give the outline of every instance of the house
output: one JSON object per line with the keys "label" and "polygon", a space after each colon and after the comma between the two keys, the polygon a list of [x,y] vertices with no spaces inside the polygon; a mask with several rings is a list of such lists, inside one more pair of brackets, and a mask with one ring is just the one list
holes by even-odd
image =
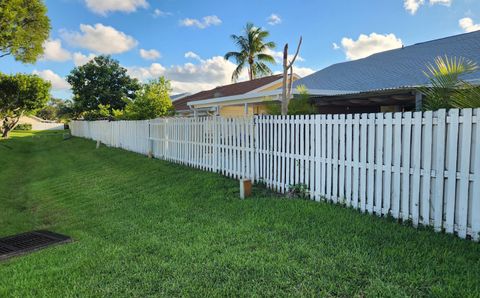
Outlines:
{"label": "house", "polygon": [[[268,102],[275,101],[279,101],[281,93],[277,92],[282,85],[283,79],[283,74],[278,74],[257,79],[221,86],[210,90],[204,91],[173,101],[173,105],[177,114],[183,116],[194,115],[219,115],[227,117],[241,116],[246,115],[263,114],[267,113],[267,108]],[[294,81],[300,78],[298,75],[294,74]]]}
{"label": "house", "polygon": [[63,130],[64,128],[64,124],[53,121],[46,120],[32,115],[27,115],[29,116],[22,116],[19,120],[18,124],[29,124],[32,126],[32,130],[36,131],[49,130]]}
{"label": "house", "polygon": [[176,94],[175,95],[171,95],[170,98],[172,102],[172,103],[177,100],[184,98],[192,94],[189,93],[187,92],[184,93]]}
{"label": "house", "polygon": [[[421,109],[422,95],[417,91],[417,87],[428,85],[429,81],[425,73],[428,64],[433,64],[436,57],[463,57],[474,61],[480,65],[480,31],[419,43],[414,45],[375,54],[363,59],[336,64],[305,77],[295,82],[293,86],[304,85],[310,90],[312,100],[320,113],[348,113],[371,112],[402,111]],[[475,83],[480,83],[480,71],[467,75],[462,79]]]}

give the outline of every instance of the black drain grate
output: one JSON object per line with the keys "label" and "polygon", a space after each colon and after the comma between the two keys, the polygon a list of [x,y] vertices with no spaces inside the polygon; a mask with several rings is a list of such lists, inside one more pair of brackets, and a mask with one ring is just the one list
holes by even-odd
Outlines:
{"label": "black drain grate", "polygon": [[47,247],[53,245],[57,244],[70,242],[71,238],[67,236],[55,233],[48,231],[33,231],[35,232],[30,232],[7,237],[3,238],[0,238],[0,260],[2,260],[15,256],[23,254]]}

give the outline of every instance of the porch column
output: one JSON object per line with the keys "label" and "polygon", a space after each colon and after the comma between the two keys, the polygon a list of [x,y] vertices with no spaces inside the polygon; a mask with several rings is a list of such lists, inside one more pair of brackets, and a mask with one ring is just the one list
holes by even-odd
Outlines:
{"label": "porch column", "polygon": [[422,93],[417,91],[415,94],[415,110],[417,111],[421,111],[423,107],[423,95]]}
{"label": "porch column", "polygon": [[245,103],[244,106],[244,115],[247,116],[248,116],[248,103]]}

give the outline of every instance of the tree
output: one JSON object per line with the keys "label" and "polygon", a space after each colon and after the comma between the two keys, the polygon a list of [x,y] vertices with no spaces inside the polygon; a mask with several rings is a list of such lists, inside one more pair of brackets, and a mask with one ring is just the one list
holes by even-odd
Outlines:
{"label": "tree", "polygon": [[50,27],[50,21],[46,14],[47,10],[42,0],[2,0],[0,3],[0,58],[11,55],[18,61],[25,63],[34,63],[43,53],[43,43],[49,37]]}
{"label": "tree", "polygon": [[[287,115],[291,96],[291,92],[293,84],[293,66],[296,59],[299,53],[302,42],[302,37],[300,37],[296,52],[292,60],[288,62],[288,43],[285,45],[283,55],[283,71],[282,94],[282,100],[281,109],[282,115]],[[288,74],[290,70],[290,75]]]}
{"label": "tree", "polygon": [[237,65],[237,67],[232,75],[232,81],[236,81],[239,77],[241,73],[248,64],[248,69],[249,79],[252,80],[260,76],[273,74],[271,70],[266,63],[274,64],[275,62],[274,58],[265,52],[268,50],[274,49],[276,45],[274,42],[266,42],[265,39],[269,36],[269,32],[256,27],[251,23],[247,23],[246,27],[245,27],[243,36],[231,35],[232,39],[240,51],[238,52],[228,52],[224,57],[227,61],[232,57]]}
{"label": "tree", "polygon": [[47,104],[47,105],[35,113],[35,116],[47,120],[56,120],[57,110],[55,106],[53,105]]}
{"label": "tree", "polygon": [[[307,87],[304,85],[299,85],[297,88],[299,95],[294,98],[294,99],[289,101],[288,111],[288,115],[303,115],[314,114],[317,112],[315,107],[312,103]],[[268,114],[273,115],[282,115],[282,104],[277,101],[270,101],[265,103],[266,105]]]}
{"label": "tree", "polygon": [[73,114],[73,110],[72,103],[69,99],[65,101],[61,99],[52,98],[45,107],[39,110],[34,114],[40,118],[48,120],[62,120],[64,121],[72,118]]}
{"label": "tree", "polygon": [[143,84],[141,89],[137,91],[137,95],[134,101],[133,101],[126,106],[124,118],[134,120],[139,120],[152,119],[171,114],[173,110],[171,100],[168,93],[171,92],[170,82],[163,77],[158,78],[160,79],[152,80],[145,84]]}
{"label": "tree", "polygon": [[307,88],[305,85],[301,85],[296,88],[299,93],[298,97],[297,97],[289,102],[288,113],[288,115],[302,115],[315,114],[316,112],[315,106],[312,104],[310,96]]}
{"label": "tree", "polygon": [[2,120],[2,124],[0,128],[0,132],[3,138],[7,138],[10,131],[16,127],[21,116],[41,108],[46,104],[50,97],[50,90],[51,86],[50,82],[45,81],[36,75],[19,74],[11,75],[0,74],[0,116]]}
{"label": "tree", "polygon": [[433,110],[455,108],[471,108],[480,107],[480,90],[478,86],[474,86],[469,83],[462,80],[462,76],[478,71],[478,65],[473,61],[463,58],[451,58],[447,57],[436,57],[434,64],[427,65],[428,72],[424,72],[429,79],[430,85],[418,89],[425,97],[423,109],[428,110]]}
{"label": "tree", "polygon": [[70,100],[69,100],[62,101],[62,104],[57,105],[57,119],[65,122],[75,117],[74,105],[72,101]]}
{"label": "tree", "polygon": [[122,115],[123,115],[123,111],[121,111],[113,109],[108,105],[99,104],[97,108],[97,109],[84,112],[83,114],[83,118],[88,121],[103,120],[113,120]]}
{"label": "tree", "polygon": [[133,79],[127,74],[127,70],[120,66],[119,62],[108,56],[99,56],[84,65],[74,68],[67,77],[68,83],[72,86],[74,105],[77,112],[81,113],[89,111],[99,111],[99,104],[108,107],[111,115],[114,110],[123,110],[128,103],[135,98],[135,92],[141,87],[137,79]]}

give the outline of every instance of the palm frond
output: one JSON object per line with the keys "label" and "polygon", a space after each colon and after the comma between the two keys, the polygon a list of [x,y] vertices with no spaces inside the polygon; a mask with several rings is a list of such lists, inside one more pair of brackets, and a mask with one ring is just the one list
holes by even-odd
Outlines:
{"label": "palm frond", "polygon": [[462,81],[461,77],[467,74],[477,71],[478,67],[476,63],[462,57],[458,58],[454,57],[450,58],[446,56],[444,57],[437,57],[432,64],[427,64],[427,70],[423,73],[429,78],[430,86],[418,88],[419,91],[424,94],[426,99],[424,103],[424,109],[429,110],[448,109],[454,107],[469,107],[475,104],[476,88]]}
{"label": "palm frond", "polygon": [[266,62],[267,63],[276,64],[276,62],[273,56],[267,54],[261,53],[259,55],[258,53],[256,57],[258,61]]}
{"label": "palm frond", "polygon": [[262,62],[257,62],[253,65],[255,65],[255,75],[257,78],[260,74],[260,76],[271,75],[272,73],[271,69],[264,63]]}
{"label": "palm frond", "polygon": [[464,87],[456,90],[452,96],[452,106],[455,108],[480,108],[480,87],[471,85],[466,82]]}
{"label": "palm frond", "polygon": [[231,81],[236,82],[240,76],[245,67],[246,63],[244,61],[243,63],[239,63],[235,70],[234,71],[232,75]]}
{"label": "palm frond", "polygon": [[228,60],[233,57],[237,65],[238,64],[245,62],[245,57],[242,53],[238,52],[229,52],[225,54],[224,59],[227,60]]}
{"label": "palm frond", "polygon": [[268,42],[264,44],[265,47],[271,49],[272,49],[276,48],[276,43],[274,42]]}

